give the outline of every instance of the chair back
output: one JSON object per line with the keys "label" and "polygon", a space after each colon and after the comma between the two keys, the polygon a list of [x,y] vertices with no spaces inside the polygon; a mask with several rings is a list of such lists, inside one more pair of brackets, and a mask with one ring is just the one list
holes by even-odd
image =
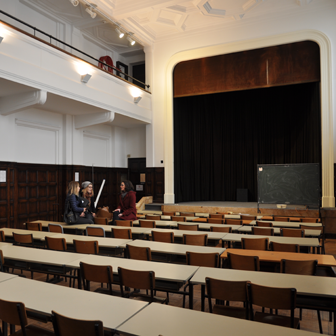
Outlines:
{"label": "chair back", "polygon": [[209,218],[216,219],[223,219],[224,217],[224,215],[222,214],[217,214],[219,213],[215,214],[209,214]]}
{"label": "chair back", "polygon": [[268,250],[268,246],[269,242],[268,238],[241,238],[242,247],[243,249],[256,250]]}
{"label": "chair back", "polygon": [[100,227],[96,227],[88,226],[86,229],[86,235],[88,236],[105,237],[105,232],[104,228]]}
{"label": "chair back", "polygon": [[273,223],[269,222],[261,221],[256,221],[256,226],[263,227],[273,227]]}
{"label": "chair back", "polygon": [[255,235],[274,236],[274,228],[268,227],[252,227],[252,233]]}
{"label": "chair back", "polygon": [[[113,278],[113,270],[112,266],[108,265],[94,265],[81,262],[80,261],[80,265],[81,275],[82,279],[86,281],[90,281],[102,283],[112,284]],[[88,290],[90,289],[84,288]]]}
{"label": "chair back", "polygon": [[214,227],[216,226],[212,226],[211,228],[210,226],[210,231],[213,232],[223,232],[230,233],[232,232],[232,228],[229,226],[217,227],[219,226]]}
{"label": "chair back", "polygon": [[206,246],[207,244],[207,239],[208,235],[206,234],[195,235],[191,234],[183,234],[183,244],[187,245],[202,246]]}
{"label": "chair back", "polygon": [[219,224],[223,224],[224,220],[223,219],[215,218],[207,218],[207,223]]}
{"label": "chair back", "polygon": [[55,238],[46,236],[45,238],[46,244],[48,249],[52,250],[61,251],[65,251],[67,250],[67,246],[65,238]]}
{"label": "chair back", "polygon": [[178,216],[190,217],[194,217],[195,215],[195,213],[189,212],[180,212],[180,215]]}
{"label": "chair back", "polygon": [[290,260],[282,259],[281,262],[280,272],[283,273],[293,274],[306,275],[316,275],[316,270],[318,261],[316,260]]}
{"label": "chair back", "polygon": [[33,240],[33,235],[31,234],[22,234],[14,233],[13,231],[13,234],[14,244],[21,245],[29,245],[33,246],[34,245]]}
{"label": "chair back", "polygon": [[225,219],[225,224],[238,225],[242,225],[242,220],[238,219]]}
{"label": "chair back", "polygon": [[115,225],[118,226],[133,227],[133,221],[129,220],[115,220]]}
{"label": "chair back", "polygon": [[24,304],[20,302],[16,302],[8,301],[0,299],[0,319],[4,322],[13,325],[20,325],[22,329],[25,329],[25,327],[28,323],[25,306]]}
{"label": "chair back", "polygon": [[99,246],[98,241],[91,241],[77,240],[73,240],[75,251],[75,252],[79,253],[88,254],[98,254],[99,252]]}
{"label": "chair back", "polygon": [[186,252],[186,264],[189,265],[197,266],[202,267],[214,267],[218,268],[219,266],[219,253],[202,253],[190,252]]}
{"label": "chair back", "polygon": [[0,250],[0,271],[3,272],[4,272],[4,259],[2,250]]}
{"label": "chair back", "polygon": [[95,217],[102,218],[107,218],[109,220],[113,219],[113,213],[110,213],[108,207],[99,209],[98,210]]}
{"label": "chair back", "polygon": [[259,271],[260,269],[260,264],[259,257],[257,256],[248,256],[230,253],[228,251],[227,256],[228,260],[229,268],[233,269],[242,270]]}
{"label": "chair back", "polygon": [[42,231],[42,223],[38,222],[27,222],[26,224],[26,228],[27,230],[38,231]]}
{"label": "chair back", "polygon": [[56,336],[71,336],[75,335],[88,336],[104,336],[104,330],[102,321],[96,320],[82,320],[70,318],[57,313],[54,311],[52,311],[52,318],[54,330]]}
{"label": "chair back", "polygon": [[299,251],[299,245],[297,244],[290,244],[274,242],[270,242],[270,250],[275,251],[283,252],[287,252],[298,253]]}
{"label": "chair back", "polygon": [[164,211],[163,210],[162,215],[167,216],[175,216],[175,212]]}
{"label": "chair back", "polygon": [[250,215],[241,215],[241,220],[248,220],[253,221],[251,220],[256,220],[256,216]]}
{"label": "chair back", "polygon": [[108,225],[108,220],[110,220],[106,217],[99,217],[95,216],[94,219],[94,224],[103,225]]}
{"label": "chair back", "polygon": [[146,219],[155,221],[156,220],[161,220],[161,216],[159,215],[146,215],[145,218]]}
{"label": "chair back", "polygon": [[177,224],[178,230],[196,231],[200,230],[199,229],[199,225],[197,224],[181,224],[179,223]]}
{"label": "chair back", "polygon": [[145,220],[139,220],[140,227],[151,228],[156,228],[156,226],[155,221]]}
{"label": "chair back", "polygon": [[153,298],[153,293],[155,285],[155,273],[152,271],[143,271],[131,270],[119,267],[118,268],[118,272],[120,284],[120,287],[122,296],[125,296],[123,286],[131,288],[151,290],[152,293],[151,294]]}
{"label": "chair back", "polygon": [[0,230],[0,242],[5,242],[5,236],[4,231]]}
{"label": "chair back", "polygon": [[51,232],[58,233],[62,233],[63,235],[64,231],[62,225],[58,224],[54,224],[50,223],[48,225],[48,231]]}
{"label": "chair back", "polygon": [[186,221],[186,218],[183,216],[171,216],[171,221],[184,222]]}
{"label": "chair back", "polygon": [[304,237],[304,230],[300,229],[294,229],[284,228],[280,228],[281,236],[290,237]]}
{"label": "chair back", "polygon": [[301,222],[312,223],[317,223],[319,222],[319,218],[301,218]]}
{"label": "chair back", "polygon": [[323,226],[312,226],[304,225],[300,225],[300,229],[303,230],[317,230],[321,232],[322,234],[323,232]]}
{"label": "chair back", "polygon": [[150,261],[152,260],[151,255],[151,249],[148,247],[142,247],[134,246],[127,244],[126,245],[126,250],[127,256],[129,259],[140,260]]}
{"label": "chair back", "polygon": [[132,233],[131,229],[125,228],[112,228],[111,232],[112,234],[112,238],[127,239],[132,239]]}
{"label": "chair back", "polygon": [[153,241],[169,243],[174,243],[174,232],[172,232],[166,231],[168,232],[157,231],[153,230],[152,233],[152,239]]}
{"label": "chair back", "polygon": [[289,220],[289,218],[287,217],[274,217],[273,221],[275,221],[288,222]]}

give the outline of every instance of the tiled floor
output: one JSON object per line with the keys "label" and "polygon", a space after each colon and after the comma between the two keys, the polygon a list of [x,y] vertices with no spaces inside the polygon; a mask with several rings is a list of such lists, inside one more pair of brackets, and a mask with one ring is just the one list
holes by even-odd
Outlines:
{"label": "tiled floor", "polygon": [[[313,310],[303,310],[303,316],[302,320],[300,324],[302,330],[307,330],[319,333],[317,316],[317,312]],[[329,312],[321,312],[322,317],[323,331],[324,334],[333,335],[333,322],[329,322]],[[196,286],[194,290],[194,310],[201,310],[200,287]],[[180,307],[182,307],[182,295],[176,294],[169,294],[170,300],[169,305]],[[332,254],[336,257],[336,240],[327,240],[325,245],[326,249],[326,254]],[[46,324],[30,320],[29,322],[39,325],[52,330],[52,326],[50,322]],[[46,281],[46,276],[38,273],[34,273],[34,278],[38,281]],[[57,284],[58,285],[68,286],[68,282],[62,281]],[[157,292],[157,296],[165,296],[165,293],[161,292]],[[93,284],[90,289],[93,290],[99,286],[101,286],[98,283],[95,288]],[[29,272],[23,272],[27,277],[31,277]],[[114,288],[117,292],[119,290],[119,286],[114,286]],[[296,315],[299,316],[299,312],[297,309]],[[188,306],[188,298],[186,301],[186,306]],[[206,311],[208,311],[208,306],[206,303]],[[104,295],[102,294],[96,294],[99,295]]]}

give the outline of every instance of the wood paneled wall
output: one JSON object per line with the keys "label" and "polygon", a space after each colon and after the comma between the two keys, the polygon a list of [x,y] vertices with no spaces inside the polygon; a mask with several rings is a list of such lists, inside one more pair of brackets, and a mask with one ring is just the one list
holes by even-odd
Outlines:
{"label": "wood paneled wall", "polygon": [[320,53],[318,44],[312,41],[303,41],[294,43],[216,56],[181,62],[176,65],[174,72],[174,97],[180,97],[241,90],[318,81],[320,80]]}
{"label": "wood paneled wall", "polygon": [[[24,222],[38,220],[63,221],[62,216],[63,213],[68,183],[75,179],[75,172],[79,173],[80,182],[87,181],[92,181],[92,167],[78,166],[33,164],[6,162],[0,162],[0,170],[6,171],[6,182],[0,182],[0,227],[22,228]],[[118,203],[120,188],[120,183],[122,179],[128,176],[128,168],[113,168],[95,167],[93,176],[94,190],[97,195],[103,179],[105,179],[105,185],[99,201],[98,206],[109,206],[111,210],[115,209]],[[146,168],[146,182],[146,194],[153,196],[153,200],[158,203],[163,202],[164,188],[164,168]]]}

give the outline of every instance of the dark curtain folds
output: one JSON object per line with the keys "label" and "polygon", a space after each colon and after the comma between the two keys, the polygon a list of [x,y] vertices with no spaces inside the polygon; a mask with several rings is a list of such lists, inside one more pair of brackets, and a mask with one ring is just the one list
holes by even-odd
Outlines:
{"label": "dark curtain folds", "polygon": [[179,98],[174,98],[174,160],[175,202],[192,201],[235,201],[237,188],[248,189],[249,193],[249,201],[257,201],[257,164],[312,163],[321,163],[320,87],[318,82],[286,86],[213,94]]}

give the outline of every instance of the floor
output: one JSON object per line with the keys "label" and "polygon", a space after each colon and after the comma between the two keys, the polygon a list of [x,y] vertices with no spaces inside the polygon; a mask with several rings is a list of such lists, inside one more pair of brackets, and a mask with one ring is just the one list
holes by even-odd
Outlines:
{"label": "floor", "polygon": [[[317,315],[316,311],[312,310],[303,310],[303,316],[302,320],[300,324],[302,330],[307,330],[319,333]],[[333,327],[333,322],[329,322],[329,312],[321,312],[322,318],[323,329],[323,333],[329,335],[333,335],[334,332]],[[180,307],[182,307],[182,295],[176,294],[169,294],[169,305]],[[200,286],[195,286],[194,291],[194,310],[201,310],[200,290]],[[330,240],[325,241],[326,254],[333,254],[336,258],[336,240]],[[37,322],[33,320],[29,320],[29,323],[33,323],[45,328],[52,330],[52,324],[50,323],[44,324],[46,323]],[[46,281],[46,275],[38,273],[34,273],[34,279],[38,281]],[[62,281],[55,285],[68,286],[68,282]],[[91,286],[91,290],[98,288],[100,284],[95,285],[93,283]],[[30,278],[30,272],[23,272],[23,274]],[[156,294],[159,296],[165,296],[165,293],[159,292]],[[114,286],[114,290],[118,291],[120,286]],[[208,311],[208,306],[206,302],[206,306],[205,310]],[[296,315],[298,318],[299,312],[297,309]],[[186,306],[188,306],[188,298],[186,301]],[[15,273],[20,273],[19,271],[15,271]],[[99,295],[105,295],[103,294],[96,294]],[[281,310],[279,313],[281,314]]]}

